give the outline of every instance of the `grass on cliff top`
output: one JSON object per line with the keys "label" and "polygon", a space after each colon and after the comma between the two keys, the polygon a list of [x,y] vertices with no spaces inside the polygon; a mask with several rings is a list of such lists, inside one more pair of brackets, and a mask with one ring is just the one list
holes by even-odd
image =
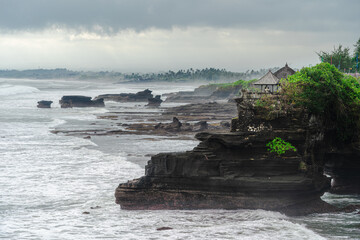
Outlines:
{"label": "grass on cliff top", "polygon": [[221,83],[209,84],[205,86],[216,87],[217,87],[222,90],[230,89],[231,88],[235,88],[241,86],[244,88],[249,88],[249,87],[253,82],[257,81],[257,79],[247,80],[241,80],[241,79],[231,83]]}

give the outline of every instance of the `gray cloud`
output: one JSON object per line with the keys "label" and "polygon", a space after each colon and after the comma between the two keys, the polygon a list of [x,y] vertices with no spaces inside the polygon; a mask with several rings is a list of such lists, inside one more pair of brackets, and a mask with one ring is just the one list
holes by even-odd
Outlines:
{"label": "gray cloud", "polygon": [[253,68],[280,66],[287,62],[293,67],[298,68],[319,62],[316,51],[322,50],[330,51],[336,43],[352,47],[359,37],[360,22],[357,17],[360,6],[360,0],[304,0],[300,1],[282,0],[101,0],[0,0],[0,69],[48,68],[65,67],[72,69],[85,69],[131,71],[155,71],[173,69],[214,67],[237,71],[242,71]]}
{"label": "gray cloud", "polygon": [[269,1],[265,0],[173,0],[63,0],[59,1],[45,0],[0,0],[0,29],[7,30],[33,30],[44,29],[50,26],[57,25],[63,27],[96,31],[96,26],[100,26],[109,33],[129,28],[140,30],[154,27],[168,29],[174,27],[204,26],[219,27],[236,27],[250,29],[269,29],[305,31],[329,31],[340,30],[347,31],[360,29],[360,22],[356,17],[360,8],[360,0],[308,0],[300,1],[278,0]]}

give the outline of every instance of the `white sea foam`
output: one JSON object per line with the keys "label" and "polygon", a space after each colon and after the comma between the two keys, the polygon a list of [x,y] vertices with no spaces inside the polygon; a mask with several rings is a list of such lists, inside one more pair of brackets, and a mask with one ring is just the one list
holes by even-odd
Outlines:
{"label": "white sea foam", "polygon": [[34,93],[39,92],[40,90],[34,87],[18,85],[14,85],[2,84],[4,85],[0,85],[0,96],[6,96],[19,94]]}
{"label": "white sea foam", "polygon": [[[355,239],[359,236],[358,232],[359,219],[350,214],[341,214],[313,215],[300,218],[291,218],[275,212],[259,210],[241,210],[235,211],[213,210],[191,211],[125,211],[115,204],[114,191],[118,184],[144,175],[144,169],[137,164],[128,161],[128,154],[136,155],[153,154],[162,151],[180,151],[189,150],[196,145],[197,141],[174,140],[153,137],[154,142],[141,140],[141,136],[122,136],[110,138],[95,138],[98,145],[87,139],[61,135],[51,134],[50,130],[59,126],[72,128],[85,127],[95,119],[95,115],[109,110],[98,108],[84,108],[62,109],[54,101],[67,94],[95,95],[112,91],[133,92],[143,90],[147,86],[115,86],[114,91],[108,86],[103,89],[96,89],[100,84],[94,84],[93,90],[89,91],[90,87],[86,82],[86,89],[80,89],[84,84],[61,82],[65,88],[49,86],[43,81],[19,82],[15,85],[5,81],[0,87],[0,96],[5,96],[0,103],[0,239],[159,239],[316,239],[337,239],[342,238]],[[42,99],[53,100],[55,107],[51,109],[36,109],[36,102]],[[112,103],[109,105],[120,111],[127,111],[135,105]],[[116,153],[106,150],[107,145],[117,149]],[[167,231],[156,231],[160,227],[172,227]],[[159,92],[166,92],[166,86],[159,86]],[[171,91],[188,90],[187,88],[171,88]],[[37,90],[37,86],[42,86],[42,91]],[[11,95],[1,95],[1,91]],[[337,203],[344,200],[336,198]],[[91,214],[82,214],[85,210]],[[353,197],[346,196],[347,201]],[[157,88],[155,84],[149,88]],[[90,209],[97,206],[102,208]]]}

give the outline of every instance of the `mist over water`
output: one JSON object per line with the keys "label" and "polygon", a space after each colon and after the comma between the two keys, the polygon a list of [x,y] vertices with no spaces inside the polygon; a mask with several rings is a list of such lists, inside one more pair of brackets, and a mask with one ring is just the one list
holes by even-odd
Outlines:
{"label": "mist over water", "polygon": [[[114,192],[119,183],[144,175],[144,166],[149,158],[144,155],[160,152],[190,150],[199,143],[195,140],[179,140],[151,136],[157,141],[143,141],[141,136],[97,137],[93,139],[87,139],[50,133],[55,129],[86,129],[91,123],[106,124],[106,121],[97,119],[96,114],[112,111],[132,111],[146,112],[145,103],[125,104],[109,102],[106,108],[83,108],[61,109],[57,101],[64,95],[84,95],[93,97],[107,93],[135,92],[149,88],[154,94],[193,89],[196,85],[168,85],[152,83],[148,85],[123,85],[82,81],[9,80],[1,79],[0,85],[0,239],[357,239],[360,235],[360,220],[358,215],[350,214],[319,214],[302,217],[293,218],[274,212],[259,210],[238,210],[234,211],[216,210],[186,211],[125,211],[115,204]],[[327,194],[323,198],[331,203],[339,205],[350,203],[360,203],[360,196],[339,196]],[[50,100],[54,101],[51,109],[38,109],[35,104],[41,100]],[[170,231],[156,231],[159,227],[172,227]],[[130,156],[137,155],[136,161]]]}

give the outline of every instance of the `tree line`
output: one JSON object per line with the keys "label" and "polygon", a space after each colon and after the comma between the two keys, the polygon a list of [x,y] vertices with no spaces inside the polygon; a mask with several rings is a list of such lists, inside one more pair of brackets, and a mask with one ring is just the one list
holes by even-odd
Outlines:
{"label": "tree line", "polygon": [[[253,70],[249,70],[245,72],[234,72],[228,71],[224,69],[208,68],[202,69],[195,69],[191,68],[186,70],[180,70],[176,72],[170,70],[164,73],[148,73],[144,74],[140,73],[125,74],[124,77],[129,80],[142,82],[147,81],[184,81],[193,80],[218,81],[231,81],[241,79],[247,80],[259,77],[267,73],[268,69]],[[276,70],[280,68],[274,68],[271,70]]]}
{"label": "tree line", "polygon": [[354,51],[351,55],[350,48],[348,47],[344,47],[340,44],[331,51],[330,52],[322,51],[318,52],[317,54],[322,62],[326,62],[329,63],[337,68],[342,72],[349,72],[353,73],[355,72],[359,72],[360,66],[360,37],[359,39],[354,45]]}
{"label": "tree line", "polygon": [[[249,70],[245,72],[233,72],[222,69],[211,68],[199,69],[195,69],[191,68],[186,70],[182,70],[174,71],[170,70],[166,72],[158,73],[124,73],[112,71],[101,71],[97,72],[91,71],[74,71],[63,68],[59,68],[55,69],[42,69],[20,70],[0,70],[0,78],[18,78],[41,79],[71,79],[98,80],[105,79],[114,80],[120,82],[140,82],[163,81],[175,82],[178,81],[192,81],[199,80],[213,82],[229,82],[240,79],[247,80],[261,77],[262,76],[267,73],[268,69],[253,70]],[[278,67],[270,69],[275,72],[278,68]]]}

